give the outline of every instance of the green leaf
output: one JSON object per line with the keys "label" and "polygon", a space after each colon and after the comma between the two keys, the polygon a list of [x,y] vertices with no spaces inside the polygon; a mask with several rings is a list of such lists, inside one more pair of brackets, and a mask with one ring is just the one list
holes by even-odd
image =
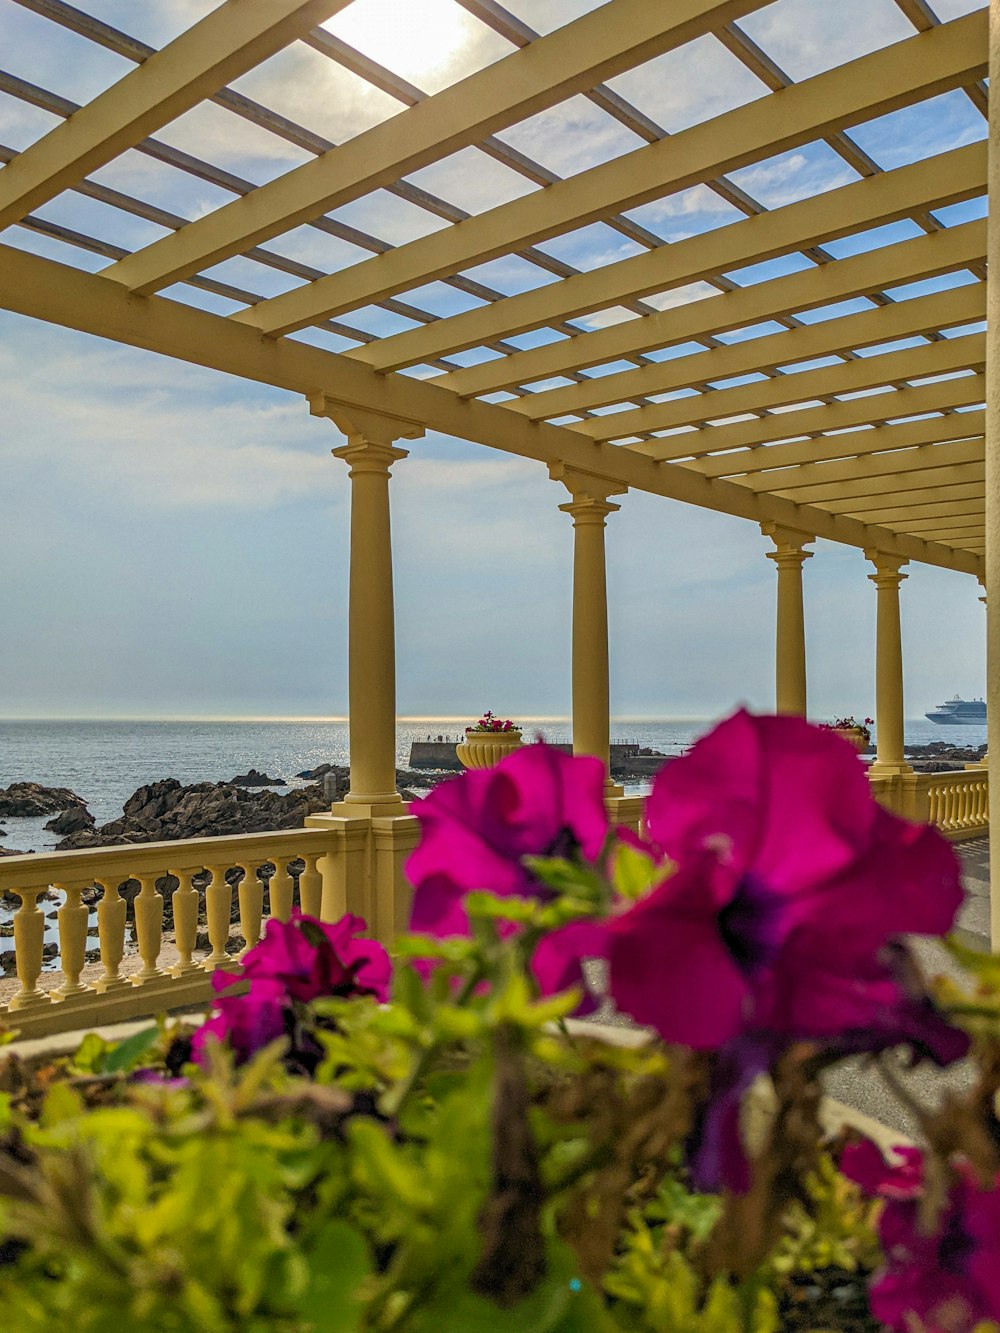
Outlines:
{"label": "green leaf", "polygon": [[104,1071],[104,1063],[110,1044],[96,1033],[88,1033],[83,1039],[78,1049],[71,1059],[71,1065],[76,1069],[85,1073],[98,1073]]}
{"label": "green leaf", "polygon": [[354,1333],[359,1327],[363,1309],[358,1297],[358,1288],[371,1271],[371,1263],[367,1245],[363,1237],[346,1222],[334,1220],[326,1223],[318,1233],[306,1255],[309,1269],[309,1284],[296,1306],[296,1314],[315,1325],[316,1333]]}
{"label": "green leaf", "polygon": [[617,894],[629,900],[641,899],[673,874],[673,864],[664,865],[655,861],[651,855],[625,842],[618,842],[612,859],[611,876],[613,886]]}
{"label": "green leaf", "polygon": [[102,1072],[112,1073],[129,1072],[137,1066],[145,1055],[157,1044],[161,1035],[159,1028],[155,1025],[139,1031],[128,1038],[111,1046],[104,1057]]}

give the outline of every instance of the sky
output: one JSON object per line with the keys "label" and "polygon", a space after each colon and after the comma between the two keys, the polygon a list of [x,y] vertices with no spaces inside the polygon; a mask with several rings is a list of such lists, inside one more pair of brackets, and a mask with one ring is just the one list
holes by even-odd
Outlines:
{"label": "sky", "polygon": [[[293,395],[0,312],[2,507],[0,511],[0,717],[340,716],[346,712],[349,481],[345,465],[329,456],[342,438]],[[571,520],[557,508],[568,497],[539,464],[430,432],[395,469],[391,486],[396,586],[398,711],[403,715],[565,715],[570,707]],[[743,703],[772,706],[775,572],[759,529],[745,521],[633,491],[609,519],[607,534],[613,713],[619,717],[710,717]],[[811,712],[818,717],[874,711],[875,592],[861,551],[820,541],[804,570]],[[983,693],[985,615],[974,578],[914,564],[901,592],[908,714],[917,716],[953,693]],[[389,0],[358,0],[327,26],[429,93],[504,55],[509,45],[449,0],[409,0],[409,27]],[[911,33],[892,0],[843,0],[835,23],[824,0],[778,0],[742,23],[796,80]],[[303,47],[276,58],[235,86],[336,142],[396,112],[399,103]],[[673,132],[763,94],[761,86],[711,38],[612,82]],[[126,73],[127,62],[49,27],[10,0],[0,0],[0,49],[13,73],[79,101]],[[637,146],[631,134],[581,98],[505,133],[508,142],[565,176]],[[202,108],[158,135],[262,184],[308,155],[212,108]],[[959,93],[859,129],[854,137],[885,167],[982,136],[983,128]],[[733,175],[772,208],[856,178],[822,143]],[[475,213],[526,191],[529,184],[473,149],[415,175],[414,181]],[[131,152],[95,177],[194,218],[231,196]],[[90,13],[160,45],[213,7],[209,0],[89,0]],[[134,248],[164,233],[155,226],[67,193],[41,210],[42,216]],[[635,211],[636,219],[670,240],[730,222],[729,205],[701,189]],[[344,220],[398,243],[440,224],[412,205],[381,193],[344,211]],[[625,237],[600,226],[546,244],[549,253],[585,269],[639,252]],[[364,257],[347,243],[302,228],[281,243],[282,252],[331,270]],[[22,149],[53,125],[53,118],[0,93],[0,142]],[[519,0],[508,8],[542,33],[596,6],[594,0]],[[1,239],[97,272],[107,260],[13,228]],[[549,279],[517,259],[481,267],[474,275],[510,294]],[[219,267],[219,278],[269,294],[295,284],[283,275],[235,259]],[[442,283],[419,292],[424,308],[445,315],[473,303]],[[413,324],[382,310],[351,314],[353,327],[382,335]],[[179,287],[169,295],[229,313],[233,304]],[[965,0],[933,0],[943,20],[977,7]],[[340,351],[352,342],[325,334],[315,340]]]}

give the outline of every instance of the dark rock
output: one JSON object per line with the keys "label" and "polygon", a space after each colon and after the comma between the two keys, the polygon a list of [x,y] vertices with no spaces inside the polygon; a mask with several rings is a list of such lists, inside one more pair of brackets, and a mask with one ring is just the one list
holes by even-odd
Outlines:
{"label": "dark rock", "polygon": [[43,786],[32,782],[18,782],[0,790],[0,816],[15,817],[30,817],[53,814],[74,808],[86,809],[85,801],[69,789]]}
{"label": "dark rock", "polygon": [[22,855],[33,854],[14,848],[8,848],[0,847],[0,857],[18,856]]}
{"label": "dark rock", "polygon": [[58,845],[58,850],[128,843],[140,843],[272,831],[302,827],[306,816],[328,808],[321,786],[312,785],[281,795],[266,789],[253,791],[228,783],[203,783],[183,786],[174,778],[140,787],[124,804],[122,817],[95,829],[83,829],[64,838]]}
{"label": "dark rock", "polygon": [[48,821],[43,827],[62,836],[94,827],[95,817],[84,807],[78,807],[74,806],[60,813]]}
{"label": "dark rock", "polygon": [[344,766],[340,766],[328,763],[324,763],[313,769],[297,773],[296,777],[309,781],[321,781],[329,772],[346,779],[349,777],[349,769]]}
{"label": "dark rock", "polygon": [[7,837],[8,835],[4,829],[0,828],[0,837]]}
{"label": "dark rock", "polygon": [[273,778],[252,768],[244,775],[236,776],[231,780],[231,784],[246,787],[283,786],[287,785],[285,778]]}

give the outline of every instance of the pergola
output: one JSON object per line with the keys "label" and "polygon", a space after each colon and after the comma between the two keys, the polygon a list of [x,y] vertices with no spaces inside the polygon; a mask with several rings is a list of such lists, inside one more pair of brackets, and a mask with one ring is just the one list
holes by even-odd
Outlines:
{"label": "pergola", "polygon": [[[351,0],[226,0],[159,50],[61,0],[3,0],[119,57],[124,73],[85,105],[0,70],[0,93],[48,113],[53,126],[19,151],[0,144],[0,308],[296,392],[344,433],[352,483],[350,658],[352,792],[325,820],[348,841],[376,828],[374,866],[384,850],[396,878],[410,828],[394,780],[394,664],[389,474],[404,441],[433,430],[543,463],[566,490],[575,532],[573,730],[576,750],[607,758],[609,738],[604,524],[629,487],[752,520],[772,540],[778,573],[776,703],[781,712],[806,712],[802,566],[816,537],[859,547],[873,563],[878,596],[876,784],[887,801],[909,809],[913,776],[904,758],[899,589],[909,560],[965,572],[989,586],[1000,552],[1000,471],[986,440],[1000,428],[986,389],[987,256],[1000,240],[984,216],[988,181],[1000,167],[986,135],[991,11],[948,0],[957,15],[942,23],[932,0],[891,0],[908,35],[796,82],[748,31],[765,0],[580,0],[569,20],[542,35],[496,0],[450,0],[490,33],[496,58],[429,95],[324,27]],[[299,47],[394,98],[398,111],[336,144],[229,85]],[[755,90],[750,100],[669,133],[629,89],[709,44],[740,66]],[[156,137],[182,115],[207,104],[296,149],[302,163],[259,185]],[[964,98],[984,123],[965,143],[884,169],[864,146],[864,127],[895,112],[922,111],[946,93]],[[596,151],[564,179],[518,147],[515,129],[574,100],[616,131],[616,151]],[[736,179],[746,167],[817,145],[840,163],[844,184],[767,207]],[[133,150],[156,162],[164,182],[206,182],[218,204],[194,218],[113,187],[104,171]],[[70,192],[143,225],[150,242],[135,250],[44,217],[45,206]],[[427,188],[425,170],[459,156],[504,180],[495,203],[470,212]],[[376,201],[380,191],[422,219],[415,235],[397,244],[355,226],[349,206]],[[669,240],[656,228],[656,204],[710,193],[725,223]],[[625,256],[576,268],[545,245],[593,226],[627,248]],[[991,752],[1000,757],[1000,616],[990,628]],[[294,257],[300,227],[338,246],[338,261],[324,269]],[[992,59],[1000,60],[1000,0],[992,0]],[[634,804],[610,788],[621,819],[634,818]],[[498,259],[521,279],[492,286]],[[1000,775],[993,784],[993,828],[1000,831]]]}

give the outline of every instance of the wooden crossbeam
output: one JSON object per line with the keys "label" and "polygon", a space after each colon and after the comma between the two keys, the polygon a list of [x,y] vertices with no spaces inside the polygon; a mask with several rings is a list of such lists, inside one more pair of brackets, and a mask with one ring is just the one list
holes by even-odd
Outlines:
{"label": "wooden crossbeam", "polygon": [[749,413],[860,391],[905,380],[950,373],[959,369],[978,368],[985,360],[986,349],[985,334],[970,334],[899,351],[869,356],[811,371],[780,375],[775,378],[606,415],[575,423],[571,428],[596,440],[612,440]]}
{"label": "wooden crossbeam", "polygon": [[935,466],[898,470],[891,475],[872,475],[867,472],[852,479],[790,488],[775,483],[770,493],[794,498],[797,503],[827,505],[841,501],[860,500],[877,497],[883,502],[886,496],[897,497],[917,492],[927,501],[938,498],[936,492],[946,493],[951,486],[984,482],[986,463],[982,460],[961,464],[949,464],[943,460]]}
{"label": "wooden crossbeam", "polygon": [[[869,55],[689,129],[467,220],[460,228],[443,229],[310,285],[281,295],[232,317],[272,335],[284,334],[369,303],[593,222],[609,214],[631,209],[768,156],[808,143],[829,129],[857,123],[956,87],[985,72],[987,21],[980,11]],[[405,115],[410,116],[431,105],[429,101]],[[588,17],[598,17],[614,6],[606,6]],[[135,286],[136,265],[128,284]],[[178,238],[167,238],[157,244],[163,246]],[[506,82],[493,72],[495,83]]]}
{"label": "wooden crossbeam", "polygon": [[822,497],[810,494],[815,487],[827,488],[839,484],[852,484],[857,480],[889,477],[921,471],[929,471],[969,463],[982,463],[985,456],[985,438],[980,436],[967,440],[892,450],[887,453],[859,456],[843,457],[835,461],[814,461],[791,467],[769,469],[739,478],[739,483],[753,490],[793,495],[801,502],[815,502]]}
{"label": "wooden crossbeam", "polygon": [[508,410],[538,422],[616,403],[634,403],[644,397],[770,369],[884,343],[936,329],[949,329],[985,318],[985,282],[973,284],[909,301],[900,301],[863,312],[749,340],[654,363],[615,375],[603,375],[567,388],[531,394],[508,405]]}
{"label": "wooden crossbeam", "polygon": [[803,436],[841,430],[961,407],[977,405],[985,400],[985,376],[977,374],[931,384],[907,388],[732,424],[682,432],[676,435],[623,446],[662,461],[779,442]]}
{"label": "wooden crossbeam", "polygon": [[389,184],[618,73],[696,38],[716,26],[760,7],[766,0],[680,0],[668,6],[649,5],[646,0],[615,0],[485,69],[477,72],[255,191],[254,195],[208,214],[181,232],[162,239],[107,272],[132,290],[147,294]]}
{"label": "wooden crossbeam", "polygon": [[[907,216],[920,207],[961,201],[986,192],[987,145],[975,143],[679,242],[534,290],[441,320],[433,330],[411,330],[379,340],[377,348],[354,355],[380,370],[398,369],[489,342],[496,336],[514,334],[621,304],[634,297],[663,293],[777,256],[807,250],[821,239],[848,235]],[[451,373],[443,384],[466,397],[555,376],[729,328],[739,327],[876,289],[881,281],[891,281],[897,254],[901,264],[928,262],[912,257],[919,238],[884,251],[857,256],[707,300],[617,324]]]}
{"label": "wooden crossbeam", "polygon": [[347,5],[350,0],[228,0],[27,149],[0,173],[0,230],[16,222],[218,90]]}
{"label": "wooden crossbeam", "polygon": [[909,511],[913,517],[929,517],[941,514],[964,514],[985,512],[984,488],[981,481],[942,487],[936,498],[930,498],[922,491],[916,491],[911,494],[902,491],[891,497],[891,501],[884,496],[828,502],[821,507],[826,511],[835,514],[849,514],[856,517],[866,516],[864,521],[879,523],[890,521],[890,508],[900,520],[905,522]]}
{"label": "wooden crossbeam", "polygon": [[783,444],[760,445],[723,454],[691,459],[683,465],[709,477],[732,477],[785,467],[807,465],[817,462],[848,459],[929,444],[983,438],[985,414],[982,410],[930,417],[922,420],[858,430],[849,430]]}
{"label": "wooden crossbeam", "polygon": [[[933,330],[944,330],[985,318],[986,283],[980,282],[970,285],[738,343],[606,376],[562,390],[531,394],[507,407],[532,419],[548,419],[589,408],[633,401],[652,395],[741,376],[892,341]],[[705,401],[706,412],[713,405]],[[622,434],[638,433],[628,429]]]}

